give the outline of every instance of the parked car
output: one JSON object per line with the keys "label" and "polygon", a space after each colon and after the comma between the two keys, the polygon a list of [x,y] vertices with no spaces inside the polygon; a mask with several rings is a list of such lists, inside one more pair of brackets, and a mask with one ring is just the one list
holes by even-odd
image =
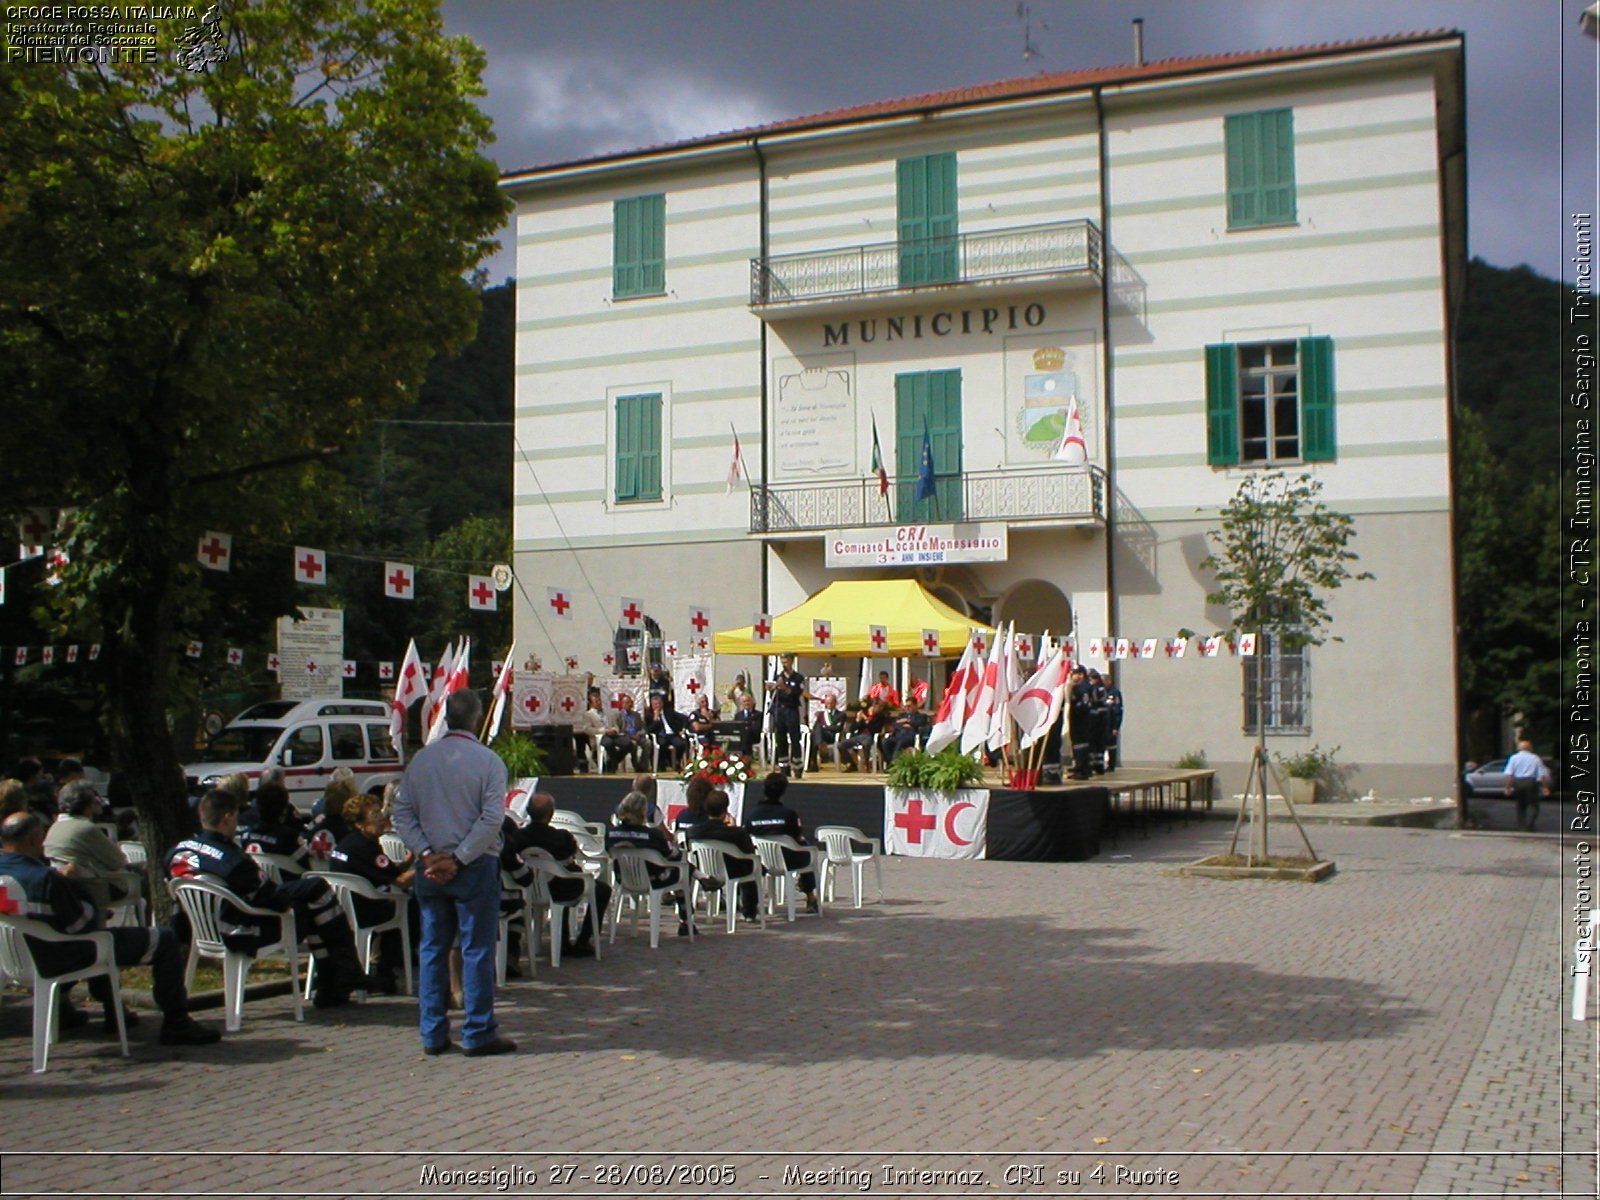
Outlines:
{"label": "parked car", "polygon": [[[1472,797],[1505,798],[1506,777],[1504,771],[1508,757],[1500,757],[1479,765],[1469,763],[1464,774],[1464,780]],[[1550,775],[1553,788],[1558,777],[1555,765],[1549,758],[1543,758],[1543,762]]]}
{"label": "parked car", "polygon": [[227,775],[241,772],[254,783],[267,768],[283,767],[292,802],[302,811],[311,809],[338,766],[352,769],[362,791],[380,795],[386,784],[401,777],[404,759],[396,752],[389,735],[389,706],[384,702],[331,698],[322,700],[262,702],[247,708],[209,742],[197,760],[185,766],[186,781],[192,795],[202,794]]}

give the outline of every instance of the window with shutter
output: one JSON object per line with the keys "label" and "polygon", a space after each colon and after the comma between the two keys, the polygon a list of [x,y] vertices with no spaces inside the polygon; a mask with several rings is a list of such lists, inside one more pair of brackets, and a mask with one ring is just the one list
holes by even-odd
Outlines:
{"label": "window with shutter", "polygon": [[1268,464],[1303,461],[1333,461],[1336,456],[1332,338],[1312,337],[1295,340],[1207,345],[1205,353],[1206,374],[1207,460],[1213,466]]}
{"label": "window with shutter", "polygon": [[897,165],[897,205],[901,287],[953,282],[959,278],[959,256],[955,153],[943,153],[898,160]]}
{"label": "window with shutter", "polygon": [[615,201],[614,206],[613,237],[613,293],[616,298],[659,295],[664,294],[664,194],[654,194]]}
{"label": "window with shutter", "polygon": [[656,394],[617,397],[615,408],[615,496],[618,503],[661,500],[661,396]]}
{"label": "window with shutter", "polygon": [[1225,117],[1226,198],[1229,229],[1237,229],[1296,223],[1296,208],[1292,109],[1288,108],[1232,115]]}

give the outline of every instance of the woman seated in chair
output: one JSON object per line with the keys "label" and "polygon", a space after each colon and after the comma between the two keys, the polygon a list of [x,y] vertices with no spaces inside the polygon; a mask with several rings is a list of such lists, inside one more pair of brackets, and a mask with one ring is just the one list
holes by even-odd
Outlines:
{"label": "woman seated in chair", "polygon": [[352,780],[331,780],[325,788],[322,796],[313,807],[313,822],[306,834],[314,852],[325,856],[352,831],[345,810],[350,801],[360,796],[359,790]]}
{"label": "woman seated in chair", "polygon": [[[624,847],[653,850],[674,863],[682,862],[682,853],[670,844],[663,829],[649,824],[649,798],[642,792],[635,790],[629,792],[617,809],[618,823],[606,830],[606,846],[608,850]],[[685,885],[678,894],[677,906],[680,919],[679,936],[688,936],[688,912],[686,902],[688,867],[665,868],[652,865],[648,867],[651,884],[657,887],[677,881]]]}
{"label": "woman seated in chair", "polygon": [[[415,870],[410,852],[401,863],[391,859],[382,851],[381,836],[391,828],[389,818],[384,814],[381,800],[371,796],[358,796],[346,803],[345,811],[351,830],[331,852],[329,866],[332,871],[359,876],[383,890],[409,891],[414,880]],[[378,988],[388,994],[397,994],[402,944],[398,930],[390,929],[379,935],[377,959],[370,972]],[[352,898],[358,936],[361,929],[388,922],[395,914],[395,901],[369,899],[358,895]],[[407,909],[413,944],[420,944],[419,913],[416,904]]]}
{"label": "woman seated in chair", "polygon": [[291,802],[286,788],[280,783],[262,783],[256,793],[253,808],[242,814],[238,839],[247,852],[271,854],[293,862],[293,869],[285,867],[280,870],[285,880],[298,878],[312,868],[310,850],[299,824],[290,819]]}
{"label": "woman seated in chair", "polygon": [[704,775],[697,775],[685,785],[685,807],[674,816],[672,823],[673,831],[680,845],[695,827],[704,822],[706,801],[713,791],[713,785]]}

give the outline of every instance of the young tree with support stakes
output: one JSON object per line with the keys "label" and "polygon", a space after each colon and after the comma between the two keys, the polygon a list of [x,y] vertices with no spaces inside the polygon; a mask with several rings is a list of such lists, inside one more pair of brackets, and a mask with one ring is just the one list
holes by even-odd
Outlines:
{"label": "young tree with support stakes", "polygon": [[[1255,659],[1257,743],[1253,750],[1241,815],[1251,813],[1250,865],[1267,858],[1267,773],[1278,779],[1266,751],[1267,707],[1265,668],[1267,641],[1284,651],[1341,639],[1323,634],[1331,619],[1325,596],[1348,581],[1374,578],[1369,572],[1352,573],[1350,566],[1360,557],[1348,547],[1355,533],[1351,517],[1328,509],[1319,499],[1323,483],[1307,473],[1291,478],[1278,471],[1248,474],[1220,516],[1220,526],[1207,534],[1216,549],[1199,564],[1214,573],[1214,586],[1206,602],[1226,608],[1232,619],[1226,633],[1235,639],[1246,632],[1259,635]],[[1290,802],[1289,811],[1312,859],[1317,858]],[[1237,844],[1239,825],[1236,821],[1230,855]]]}
{"label": "young tree with support stakes", "polygon": [[284,586],[266,594],[196,564],[196,543],[206,529],[230,532],[239,547],[278,548],[286,581],[289,549],[341,502],[325,460],[372,421],[412,401],[430,360],[470,339],[480,301],[469,274],[488,251],[506,209],[493,163],[482,155],[490,124],[476,105],[484,56],[468,40],[446,36],[436,0],[256,0],[206,11],[206,20],[148,60],[31,63],[0,76],[0,393],[6,397],[0,516],[35,506],[77,510],[70,529],[57,535],[71,560],[41,606],[56,631],[103,643],[100,667],[115,768],[128,779],[148,843],[164,849],[188,822],[169,710],[184,686],[182,646],[227,614],[264,622],[307,601]]}

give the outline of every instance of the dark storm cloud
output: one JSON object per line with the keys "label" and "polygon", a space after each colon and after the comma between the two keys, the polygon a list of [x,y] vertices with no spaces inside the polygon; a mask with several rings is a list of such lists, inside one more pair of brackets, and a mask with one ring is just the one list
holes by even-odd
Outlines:
{"label": "dark storm cloud", "polygon": [[[1026,19],[1011,0],[450,0],[444,7],[449,28],[478,40],[488,54],[486,109],[496,121],[495,158],[505,170],[672,141],[872,101],[1048,71],[1066,71],[1131,62],[1131,16],[1144,16],[1147,60],[1294,46],[1440,28],[1464,30],[1467,48],[1471,252],[1503,266],[1526,262],[1548,275],[1561,272],[1565,207],[1594,205],[1595,42],[1578,32],[1578,0],[1192,0],[1030,0]],[[495,279],[509,273],[512,259],[504,249],[492,265]],[[1567,204],[1560,191],[1565,163]],[[1024,60],[1024,42],[1037,54]]]}

